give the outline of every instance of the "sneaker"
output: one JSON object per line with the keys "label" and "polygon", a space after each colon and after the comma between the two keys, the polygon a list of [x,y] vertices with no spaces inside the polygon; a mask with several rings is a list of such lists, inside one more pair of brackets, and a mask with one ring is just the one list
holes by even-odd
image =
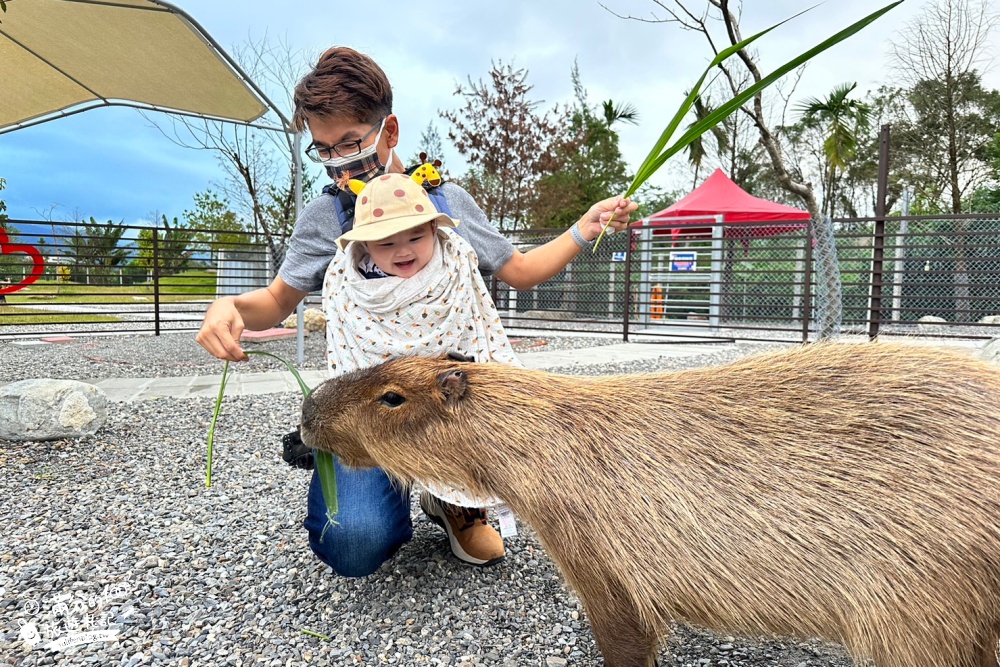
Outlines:
{"label": "sneaker", "polygon": [[420,494],[420,508],[434,522],[441,526],[448,535],[453,554],[463,562],[482,567],[493,565],[503,560],[506,555],[502,539],[495,529],[487,523],[486,510],[460,507],[443,502],[425,491]]}

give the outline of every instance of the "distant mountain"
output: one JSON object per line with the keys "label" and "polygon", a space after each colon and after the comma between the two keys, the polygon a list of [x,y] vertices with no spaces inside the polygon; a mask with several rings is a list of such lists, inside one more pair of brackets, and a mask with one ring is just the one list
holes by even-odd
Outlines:
{"label": "distant mountain", "polygon": [[[45,243],[44,247],[39,249],[45,255],[51,257],[62,257],[61,247],[65,244],[67,234],[72,236],[74,227],[65,223],[54,223],[56,233],[60,238],[53,239],[52,227],[49,223],[27,222],[8,222],[8,226],[17,230],[10,240],[14,243],[40,247],[39,239],[44,239]],[[134,243],[140,229],[128,229],[119,246],[129,246],[129,258],[132,259],[138,256],[138,249]],[[198,252],[191,256],[194,261],[209,261],[212,257],[210,253]]]}
{"label": "distant mountain", "polygon": [[12,227],[19,231],[11,240],[19,244],[38,245],[38,238],[44,238],[51,244],[52,236],[51,227],[47,224],[25,223],[8,223]]}
{"label": "distant mountain", "polygon": [[[66,223],[54,223],[22,222],[12,221],[7,224],[18,231],[11,240],[16,243],[36,246],[40,245],[39,240],[45,239],[45,248],[41,251],[47,255],[60,255],[59,247],[65,243],[65,236],[73,234],[74,227]],[[133,244],[135,238],[140,230],[134,229],[128,229],[120,245],[124,246]],[[52,229],[54,224],[58,238],[54,238]]]}

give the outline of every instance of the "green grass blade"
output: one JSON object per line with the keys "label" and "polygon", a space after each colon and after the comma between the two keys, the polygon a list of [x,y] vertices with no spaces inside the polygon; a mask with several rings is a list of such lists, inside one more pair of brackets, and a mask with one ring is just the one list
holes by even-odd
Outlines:
{"label": "green grass blade", "polygon": [[[321,536],[321,542],[327,528],[336,524],[335,519],[338,512],[338,504],[336,474],[334,458],[332,454],[314,449],[314,459],[316,471],[319,477],[327,510],[327,523]],[[228,376],[229,362],[226,361],[219,393],[216,402],[208,436],[208,457],[207,461],[206,486],[211,486],[211,471],[215,424],[220,410],[225,386]],[[246,355],[260,355],[272,358],[283,364],[293,375],[297,381],[303,396],[308,396],[311,391],[302,378],[300,373],[291,363],[280,357],[271,353],[256,351],[246,351]]]}
{"label": "green grass blade", "polygon": [[691,90],[670,122],[663,132],[658,140],[637,171],[635,179],[628,190],[632,195],[653,172],[647,172],[649,166],[657,159],[683,119],[689,112],[694,101],[700,94],[700,89],[711,70],[716,67],[743,48],[747,47],[761,37],[787,22],[813,9],[815,5],[765,29],[721,51],[715,56]]}
{"label": "green grass blade", "polygon": [[219,390],[209,428],[207,440],[206,479],[206,488],[210,488],[211,484],[214,443],[214,436],[217,420],[220,412],[229,370],[229,363],[227,360],[225,363]]}
{"label": "green grass blade", "polygon": [[[632,182],[623,197],[628,198],[635,194],[645,181],[649,179],[669,157],[678,151],[672,148],[664,153],[664,148],[684,118],[689,112],[694,102],[700,94],[701,88],[710,71],[743,48],[748,46],[758,39],[776,28],[813,9],[814,5],[721,51],[716,55],[688,94],[676,113],[638,169]],[[594,244],[592,252],[596,252],[612,221],[613,215],[602,229]],[[710,127],[706,127],[697,135],[687,140],[685,146]],[[721,121],[722,116],[716,123]]]}
{"label": "green grass blade", "polygon": [[320,538],[321,543],[328,528],[336,524],[335,518],[339,509],[337,491],[335,463],[332,453],[314,449],[314,463],[320,482],[327,510],[327,523],[322,532]]}
{"label": "green grass blade", "polygon": [[[905,0],[896,1],[876,11],[839,32],[780,67],[727,102],[721,105],[705,118],[693,125],[678,141],[682,148],[717,124],[761,91],[789,72],[817,55],[860,31]],[[658,158],[657,168],[665,161]]]}
{"label": "green grass blade", "polygon": [[[715,65],[715,61],[706,69],[689,93],[676,113],[662,133],[653,148],[640,166],[633,181],[633,186],[647,169],[648,165],[652,163],[660,153],[689,111],[694,101],[700,93],[700,88],[710,71]],[[633,192],[634,187],[630,186],[629,190]]]}
{"label": "green grass blade", "polygon": [[[860,31],[905,0],[896,0],[844,29],[790,61],[717,108],[705,118],[693,124],[677,142],[664,150],[663,134],[656,146],[640,167],[624,197],[630,197],[670,158],[685,148],[693,141],[711,129],[761,91],[794,69],[817,55]],[[713,61],[710,68],[719,64],[749,43],[781,24],[776,25],[720,52]],[[699,89],[705,77],[704,73],[698,83],[682,104],[682,109],[686,114],[694,100],[693,94]],[[595,252],[609,225],[605,225],[594,246]],[[668,129],[674,130],[679,122],[676,115]]]}
{"label": "green grass blade", "polygon": [[260,355],[269,357],[274,359],[285,365],[288,370],[293,374],[302,392],[303,396],[308,396],[311,391],[305,383],[297,369],[289,362],[274,354],[262,351],[246,351],[246,355]]}

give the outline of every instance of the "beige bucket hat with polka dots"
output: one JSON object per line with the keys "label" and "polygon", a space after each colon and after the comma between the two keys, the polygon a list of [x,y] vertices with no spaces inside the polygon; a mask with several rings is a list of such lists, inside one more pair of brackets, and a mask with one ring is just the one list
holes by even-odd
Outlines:
{"label": "beige bucket hat with polka dots", "polygon": [[435,220],[439,226],[455,228],[460,222],[437,211],[426,190],[409,176],[405,174],[385,174],[371,180],[358,192],[355,210],[355,220],[352,230],[341,235],[337,241],[340,248],[344,250],[350,241],[376,241]]}

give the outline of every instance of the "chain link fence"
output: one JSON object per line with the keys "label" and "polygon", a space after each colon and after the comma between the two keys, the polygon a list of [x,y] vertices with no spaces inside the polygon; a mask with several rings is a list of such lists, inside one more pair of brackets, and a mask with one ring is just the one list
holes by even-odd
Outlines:
{"label": "chain link fence", "polygon": [[[534,289],[518,291],[494,279],[492,293],[507,327],[515,331],[592,332],[680,341],[725,340],[803,341],[820,339],[823,322],[834,322],[834,333],[982,338],[1000,335],[1000,213],[957,216],[918,216],[887,218],[881,226],[872,218],[834,220],[835,273],[819,278],[824,244],[811,238],[803,223],[722,224],[711,218],[668,228],[640,227],[604,238],[597,253],[582,251],[568,267]],[[8,250],[0,259],[0,336],[69,334],[94,330],[147,333],[197,329],[211,300],[265,286],[274,272],[264,240],[251,234],[209,233],[185,240],[146,228],[127,227],[118,242],[109,242],[84,225],[13,221]],[[526,253],[557,238],[565,230],[531,230],[507,234],[517,248]],[[43,266],[39,276],[34,254],[41,257]]]}
{"label": "chain link fence", "polygon": [[[596,253],[584,251],[564,270],[537,288],[519,293],[495,281],[495,297],[508,326],[516,329],[575,330],[667,337],[678,340],[750,338],[768,340],[801,337],[805,312],[809,311],[811,295],[806,293],[805,281],[808,253],[804,224],[772,223],[727,225],[708,219],[682,228],[633,228],[630,234],[620,233],[604,239]],[[509,236],[518,248],[525,252],[555,238],[562,230],[541,232],[521,232]]]}
{"label": "chain link fence", "polygon": [[[976,214],[953,216],[915,216],[885,219],[885,233],[879,236],[873,219],[850,219],[838,223],[838,255],[844,278],[844,323],[853,330],[865,328],[882,335],[922,335],[982,338],[1000,334],[1000,214]],[[871,294],[873,282],[881,291],[878,307],[873,309]],[[873,265],[872,258],[880,247],[884,258],[880,266]]]}
{"label": "chain link fence", "polygon": [[[625,294],[627,282],[625,260],[629,235],[619,234],[605,237],[598,253],[583,252],[564,269],[547,281],[529,290],[518,291],[499,281],[493,280],[493,296],[498,308],[505,318],[509,328],[554,330],[593,331],[609,333],[620,332],[626,303]],[[565,230],[529,230],[508,233],[507,237],[519,251],[528,252],[553,240],[562,234]]]}
{"label": "chain link fence", "polygon": [[[583,252],[566,269],[536,289],[518,292],[494,280],[494,294],[509,328],[554,331],[584,331],[664,337],[679,341],[720,340],[805,341],[846,334],[987,338],[1000,334],[1000,214],[887,218],[880,237],[875,219],[843,219],[826,226],[833,236],[811,238],[805,224],[765,223],[723,224],[711,219],[672,228],[636,228],[630,233],[606,237],[597,253]],[[555,238],[562,230],[523,231],[509,236],[518,248],[525,252]],[[832,270],[819,271],[825,259]]]}

